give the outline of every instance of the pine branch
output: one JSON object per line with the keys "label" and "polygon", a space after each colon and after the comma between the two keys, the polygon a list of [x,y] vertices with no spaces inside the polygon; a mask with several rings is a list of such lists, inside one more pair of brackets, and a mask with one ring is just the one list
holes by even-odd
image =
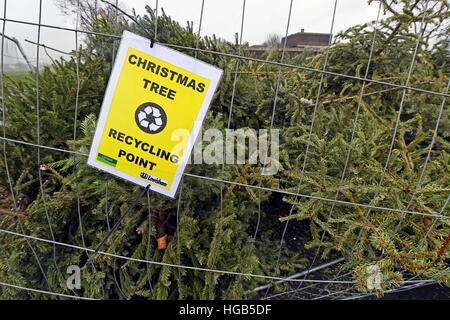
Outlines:
{"label": "pine branch", "polygon": [[[375,52],[375,56],[379,56],[389,45],[391,41],[395,36],[403,25],[404,23],[403,21],[399,21],[391,33],[386,39],[383,46]],[[420,0],[416,0],[416,1],[409,10],[412,14],[412,12],[416,7],[419,4]]]}

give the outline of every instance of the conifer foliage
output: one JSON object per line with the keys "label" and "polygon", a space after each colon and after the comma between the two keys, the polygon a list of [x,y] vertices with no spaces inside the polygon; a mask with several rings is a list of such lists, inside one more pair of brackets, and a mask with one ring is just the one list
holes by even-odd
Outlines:
{"label": "conifer foliage", "polygon": [[[447,205],[450,188],[450,113],[444,96],[343,77],[336,73],[364,78],[367,69],[367,78],[448,94],[449,70],[449,5],[447,0],[381,0],[386,16],[378,22],[355,26],[339,34],[329,49],[326,70],[333,73],[324,76],[306,69],[279,67],[269,62],[281,59],[280,47],[269,47],[263,57],[267,62],[240,60],[237,70],[237,59],[211,52],[238,53],[239,45],[211,36],[198,38],[191,22],[184,27],[163,12],[158,18],[149,6],[144,16],[116,18],[113,9],[83,6],[83,28],[103,34],[119,34],[125,29],[150,38],[157,22],[159,42],[189,48],[199,47],[196,57],[224,69],[224,76],[208,113],[203,129],[214,128],[225,131],[229,118],[234,78],[236,82],[230,128],[269,129],[277,84],[279,88],[273,127],[280,130],[279,170],[274,176],[261,176],[262,165],[195,165],[188,165],[187,173],[231,181],[239,184],[222,184],[185,175],[177,200],[172,200],[150,193],[143,197],[103,249],[110,253],[164,264],[136,262],[99,254],[93,265],[82,272],[81,289],[70,290],[66,284],[68,265],[83,265],[91,253],[84,250],[51,244],[0,233],[0,278],[2,282],[68,294],[107,299],[236,299],[258,297],[247,292],[269,281],[260,278],[177,267],[184,266],[260,275],[287,276],[337,257],[345,256],[345,262],[339,266],[341,273],[350,272],[358,290],[367,292],[367,266],[377,265],[382,273],[382,286],[378,294],[415,276],[450,285],[450,222]],[[140,188],[87,167],[86,160],[118,39],[87,33],[80,51],[39,71],[40,144],[57,149],[41,148],[39,164],[36,147],[5,140],[5,156],[0,164],[0,228],[86,248],[94,248],[140,192]],[[37,143],[36,76],[32,74],[22,79],[13,79],[4,74],[4,129],[8,138],[30,143]],[[325,59],[326,50],[285,57],[287,64],[322,70]],[[0,286],[0,299],[50,298],[45,295]],[[300,197],[242,186],[244,184],[312,196]],[[159,251],[155,238],[168,233],[167,249]],[[324,272],[308,276],[331,279],[337,274]],[[287,290],[283,284],[271,287],[272,292]],[[245,56],[252,55],[246,43],[240,51]],[[372,209],[359,204],[367,204],[392,210]],[[64,8],[70,13],[72,2],[66,0]],[[191,56],[196,50],[177,48]],[[368,57],[373,40],[373,55],[369,65]],[[426,26],[419,40],[422,19]],[[414,55],[411,77],[407,80]],[[280,241],[287,222],[285,237]],[[74,141],[74,122],[77,134]]]}

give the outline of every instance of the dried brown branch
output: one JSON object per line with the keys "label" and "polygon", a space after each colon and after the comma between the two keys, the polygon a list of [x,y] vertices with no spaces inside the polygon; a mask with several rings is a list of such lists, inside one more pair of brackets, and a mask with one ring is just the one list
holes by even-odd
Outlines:
{"label": "dried brown branch", "polygon": [[15,212],[7,209],[1,208],[0,209],[0,215],[14,217],[21,218],[25,218],[25,215],[22,213]]}

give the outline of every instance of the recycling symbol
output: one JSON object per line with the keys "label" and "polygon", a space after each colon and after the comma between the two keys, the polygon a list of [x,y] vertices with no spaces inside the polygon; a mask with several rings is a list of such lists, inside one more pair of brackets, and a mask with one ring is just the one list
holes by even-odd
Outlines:
{"label": "recycling symbol", "polygon": [[135,113],[135,119],[136,123],[141,130],[147,133],[151,134],[155,134],[161,132],[165,127],[167,123],[167,117],[165,111],[158,105],[154,103],[149,102],[143,104],[138,107]]}

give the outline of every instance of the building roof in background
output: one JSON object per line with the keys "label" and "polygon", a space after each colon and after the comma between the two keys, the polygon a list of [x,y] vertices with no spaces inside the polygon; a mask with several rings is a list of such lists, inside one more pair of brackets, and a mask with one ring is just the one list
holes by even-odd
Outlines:
{"label": "building roof in background", "polygon": [[[332,39],[332,34],[324,33],[317,33],[305,32],[302,28],[300,32],[288,35],[286,39],[286,45],[285,52],[290,55],[295,55],[299,53],[308,49],[314,52],[318,52],[323,48],[328,46]],[[246,50],[258,56],[259,56],[265,52],[270,46],[264,44],[260,45],[253,45]],[[285,37],[283,37],[279,43],[279,45],[275,47],[279,50],[284,46]]]}
{"label": "building roof in background", "polygon": [[[293,34],[288,35],[286,39],[286,45],[288,48],[299,47],[326,47],[331,41],[332,35],[328,33],[316,33],[306,32],[302,28],[301,31]],[[285,36],[281,40],[282,45],[285,40]]]}

